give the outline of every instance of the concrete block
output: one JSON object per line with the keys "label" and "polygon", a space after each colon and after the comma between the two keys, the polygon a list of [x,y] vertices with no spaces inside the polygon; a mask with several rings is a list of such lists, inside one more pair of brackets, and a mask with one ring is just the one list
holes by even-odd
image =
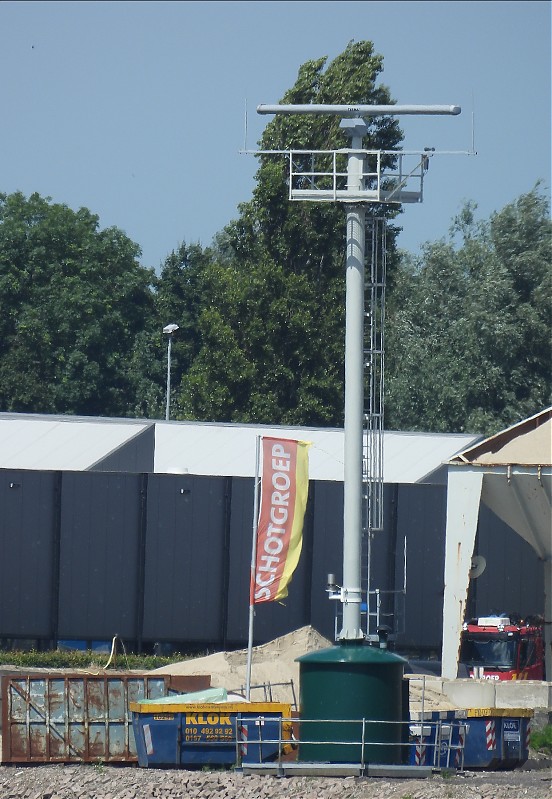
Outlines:
{"label": "concrete block", "polygon": [[527,680],[522,680],[518,681],[499,681],[495,683],[495,688],[496,706],[503,708],[552,708],[552,683],[548,682]]}
{"label": "concrete block", "polygon": [[409,681],[409,687],[412,689],[416,689],[419,691],[426,690],[437,693],[442,694],[443,678],[424,675],[408,674],[403,677]]}
{"label": "concrete block", "polygon": [[449,699],[453,703],[459,708],[489,708],[496,707],[495,694],[495,681],[486,680],[462,679],[443,681],[443,692]]}

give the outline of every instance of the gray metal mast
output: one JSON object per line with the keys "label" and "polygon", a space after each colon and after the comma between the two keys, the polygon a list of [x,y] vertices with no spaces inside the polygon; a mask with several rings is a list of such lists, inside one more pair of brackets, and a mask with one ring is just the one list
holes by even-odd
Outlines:
{"label": "gray metal mast", "polygon": [[[365,214],[364,206],[360,205],[347,206],[346,275],[345,385],[344,430],[344,543],[343,566],[343,627],[337,638],[350,641],[362,640],[364,636],[361,625],[361,564],[363,488],[364,351]],[[364,158],[362,153],[349,153],[347,168],[347,190],[357,194],[363,187]],[[351,137],[351,149],[361,151],[362,140],[367,131],[366,123],[361,118],[342,119],[341,125]]]}
{"label": "gray metal mast", "polygon": [[[365,640],[361,622],[361,557],[363,521],[363,483],[366,478],[369,484],[367,524],[369,536],[374,524],[382,527],[382,499],[369,483],[375,483],[374,470],[382,489],[383,473],[382,435],[383,431],[383,371],[378,384],[374,372],[371,376],[369,411],[373,447],[363,454],[364,426],[364,374],[365,218],[364,203],[369,202],[420,202],[422,198],[423,172],[428,156],[421,153],[419,165],[409,172],[403,172],[401,152],[395,151],[387,153],[401,162],[399,173],[391,174],[384,185],[381,173],[381,151],[362,151],[362,140],[367,130],[364,117],[407,114],[420,115],[457,115],[462,110],[457,105],[425,106],[376,106],[347,104],[343,105],[261,105],[257,107],[258,114],[325,114],[342,116],[341,125],[351,136],[351,149],[334,151],[332,172],[315,169],[314,162],[320,151],[311,151],[311,171],[295,172],[294,154],[304,156],[308,151],[289,151],[290,173],[290,199],[345,202],[347,209],[345,374],[343,583],[338,594],[332,575],[328,575],[330,598],[339,599],[343,606],[343,623],[338,638],[341,642]],[[371,324],[376,325],[378,296],[382,296],[376,279],[370,307]],[[341,189],[342,174],[337,170],[337,155],[347,153],[346,190]],[[406,185],[412,177],[420,180],[420,192],[406,192]],[[365,162],[368,155],[376,157],[376,172],[368,172]],[[379,369],[383,370],[383,340],[381,336]],[[371,344],[372,356],[378,356],[377,347]],[[328,180],[333,187],[328,191]]]}

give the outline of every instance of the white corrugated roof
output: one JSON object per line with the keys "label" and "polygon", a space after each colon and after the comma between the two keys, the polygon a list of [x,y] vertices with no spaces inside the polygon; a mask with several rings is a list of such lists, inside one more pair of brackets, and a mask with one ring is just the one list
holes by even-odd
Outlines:
{"label": "white corrugated roof", "polygon": [[[155,471],[160,472],[252,477],[255,472],[255,441],[257,435],[305,440],[312,443],[309,453],[309,472],[311,479],[334,481],[343,481],[343,460],[344,434],[342,429],[330,429],[180,422],[156,422]],[[416,483],[444,464],[455,454],[481,437],[472,435],[393,432],[384,432],[384,483]]]}
{"label": "white corrugated roof", "polygon": [[88,469],[146,428],[150,423],[131,420],[118,420],[77,417],[41,416],[18,414],[0,414],[0,468],[40,470],[56,470],[83,471]]}
{"label": "white corrugated roof", "polygon": [[[186,473],[199,475],[250,477],[255,473],[255,444],[257,435],[310,441],[312,445],[309,451],[309,473],[312,480],[343,481],[343,452],[344,434],[342,429],[330,429],[164,421],[16,414],[0,414],[0,468],[80,471],[89,469],[151,425],[155,426],[154,472],[159,473]],[[470,435],[394,432],[385,432],[384,437],[384,481],[388,483],[415,483],[421,481],[457,453],[475,443],[481,437]]]}

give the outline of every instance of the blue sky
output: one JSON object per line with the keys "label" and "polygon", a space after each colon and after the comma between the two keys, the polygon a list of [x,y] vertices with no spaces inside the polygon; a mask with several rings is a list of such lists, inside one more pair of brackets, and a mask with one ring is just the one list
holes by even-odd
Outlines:
{"label": "blue sky", "polygon": [[344,50],[349,40],[370,39],[384,59],[383,81],[400,104],[461,104],[460,117],[401,117],[405,149],[468,150],[471,145],[473,116],[477,156],[438,156],[431,164],[422,205],[405,206],[399,246],[416,254],[423,242],[442,238],[466,199],[476,202],[482,219],[530,190],[540,178],[550,187],[551,113],[551,4],[542,0],[519,2],[250,2],[70,2],[10,2],[0,2],[0,192],[36,192],[76,209],[84,205],[99,216],[101,227],[116,225],[143,249],[142,264],[158,269],[166,256],[182,242],[209,244],[214,234],[238,215],[238,204],[251,198],[257,160],[239,151],[254,147],[270,117],[256,115],[256,105],[276,103],[295,81],[300,64],[325,55],[331,60]]}

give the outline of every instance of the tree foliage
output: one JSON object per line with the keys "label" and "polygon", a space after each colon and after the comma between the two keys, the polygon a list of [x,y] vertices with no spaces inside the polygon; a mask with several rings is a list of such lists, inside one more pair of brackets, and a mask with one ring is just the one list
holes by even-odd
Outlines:
{"label": "tree foliage", "polygon": [[[315,289],[303,275],[287,275],[282,266],[264,261],[250,265],[246,273],[233,261],[224,263],[214,260],[203,271],[203,294],[213,299],[203,306],[198,322],[201,345],[199,352],[183,381],[180,399],[181,412],[184,417],[247,422],[256,420],[271,423],[304,424],[306,418],[316,418],[321,425],[334,420],[328,417],[338,406],[335,386],[339,386],[339,375],[322,367],[327,349],[332,347],[332,341],[318,339],[310,333],[318,323],[314,316],[320,304]],[[343,331],[335,329],[332,338],[337,342]],[[321,364],[319,369],[312,369],[312,362]],[[334,300],[341,305],[341,297]]]}
{"label": "tree foliage", "polygon": [[[161,330],[171,321],[179,325],[172,350],[172,418],[210,421],[323,426],[342,425],[344,400],[345,208],[335,203],[290,202],[287,159],[284,155],[260,154],[254,194],[209,248],[183,244],[167,258],[159,276],[139,265],[140,249],[115,227],[100,231],[98,218],[85,208],[75,212],[38,195],[0,194],[0,410],[162,418],[164,414],[167,341]],[[425,246],[418,258],[396,250],[396,213],[374,205],[366,213],[388,218],[388,301],[386,325],[386,427],[404,430],[494,432],[551,404],[551,228],[548,198],[537,187],[483,222],[475,221],[476,205],[468,203],[454,221],[449,236]],[[310,60],[300,67],[296,83],[283,95],[282,103],[393,104],[388,88],[377,83],[384,61],[367,41],[350,44],[337,58]],[[277,116],[264,128],[260,150],[330,150],[349,146],[336,116]],[[371,149],[398,150],[403,135],[396,120],[390,117],[371,118],[365,145]]]}
{"label": "tree foliage", "polygon": [[404,258],[391,299],[387,334],[387,427],[427,431],[493,433],[551,404],[552,373],[551,342],[552,319],[551,262],[551,226],[548,200],[537,187],[484,222],[475,222],[475,206],[468,203],[455,221],[448,238],[426,246],[420,259]]}
{"label": "tree foliage", "polygon": [[[251,250],[253,238],[261,242],[271,260],[282,265],[288,273],[304,273],[314,280],[343,279],[345,228],[343,207],[329,203],[289,202],[288,159],[271,155],[261,155],[252,202],[241,205],[241,216],[237,226],[228,227],[229,237],[238,255]],[[372,42],[363,41],[349,44],[344,52],[328,63],[325,57],[301,65],[295,85],[282,97],[282,104],[390,104],[394,102],[386,86],[375,83],[383,68],[383,57],[374,53]],[[294,149],[331,150],[350,146],[350,141],[340,126],[340,117],[323,115],[277,115],[268,124],[259,143],[261,150],[283,150]],[[396,120],[390,117],[375,117],[370,119],[364,143],[368,149],[397,149],[402,139],[402,133]],[[370,211],[378,216],[383,211],[380,205],[375,205]]]}
{"label": "tree foliage", "polygon": [[0,320],[0,406],[2,410],[95,415],[122,415],[128,412],[128,399],[133,390],[131,360],[136,336],[153,308],[152,283],[154,274],[138,265],[139,248],[116,228],[98,230],[98,218],[85,209],[74,212],[64,205],[54,204],[36,194],[26,198],[20,193],[0,196],[0,305],[3,310]]}
{"label": "tree foliage", "polygon": [[[288,162],[284,156],[261,155],[252,201],[241,205],[238,219],[228,225],[218,239],[202,276],[205,304],[199,318],[200,350],[183,379],[179,403],[180,417],[212,420],[317,425],[334,425],[342,423],[343,393],[345,262],[345,210],[330,203],[291,203],[288,197]],[[387,87],[375,84],[383,63],[370,42],[351,43],[342,54],[328,63],[326,57],[305,63],[300,69],[295,85],[282,97],[282,103],[392,103]],[[350,145],[336,118],[325,116],[276,116],[267,126],[259,144],[261,150],[310,149],[333,149]],[[397,123],[389,118],[375,118],[371,123],[366,145],[389,150],[398,146],[402,135]]]}

